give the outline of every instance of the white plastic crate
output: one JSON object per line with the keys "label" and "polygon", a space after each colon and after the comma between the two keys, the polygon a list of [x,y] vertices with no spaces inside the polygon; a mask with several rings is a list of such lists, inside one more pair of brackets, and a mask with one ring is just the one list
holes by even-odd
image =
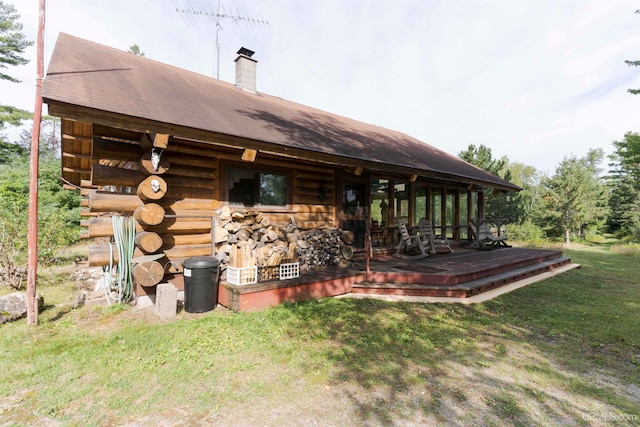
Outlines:
{"label": "white plastic crate", "polygon": [[239,268],[228,266],[227,269],[227,282],[237,285],[244,285],[257,283],[257,266],[249,267]]}
{"label": "white plastic crate", "polygon": [[280,264],[279,269],[279,279],[282,280],[299,277],[300,273],[299,262],[289,263]]}

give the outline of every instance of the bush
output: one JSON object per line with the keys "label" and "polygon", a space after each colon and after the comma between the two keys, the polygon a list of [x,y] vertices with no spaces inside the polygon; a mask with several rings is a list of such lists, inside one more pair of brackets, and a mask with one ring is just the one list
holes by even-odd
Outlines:
{"label": "bush", "polygon": [[23,245],[26,246],[26,235],[22,239],[16,233],[16,224],[15,217],[6,214],[6,210],[0,208],[0,284],[14,288],[19,290],[26,275],[26,268],[23,264],[26,262],[26,251]]}
{"label": "bush", "polygon": [[540,227],[534,224],[530,220],[526,220],[521,224],[508,224],[507,234],[510,240],[512,240],[528,244],[534,246],[538,246],[544,243],[546,236],[544,230]]}
{"label": "bush", "polygon": [[[28,232],[29,186],[29,157],[14,157],[9,163],[0,165],[0,198],[3,202],[0,206],[0,280],[1,284],[19,289],[23,278],[28,252],[27,236]],[[38,261],[47,264],[53,261],[54,253],[60,248],[77,242],[79,238],[79,193],[63,190],[59,177],[60,161],[51,155],[44,155],[40,161],[38,200]]]}

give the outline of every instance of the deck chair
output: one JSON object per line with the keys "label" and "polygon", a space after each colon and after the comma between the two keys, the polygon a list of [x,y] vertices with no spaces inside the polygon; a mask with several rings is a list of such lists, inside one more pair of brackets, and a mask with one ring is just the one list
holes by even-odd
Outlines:
{"label": "deck chair", "polygon": [[476,237],[472,246],[479,249],[493,249],[499,246],[512,247],[506,243],[507,238],[507,234],[495,235],[489,226],[485,222],[478,227],[473,224],[471,226],[472,231]]}
{"label": "deck chair", "polygon": [[432,254],[441,253],[441,254],[448,253],[452,253],[453,251],[446,237],[441,235],[437,236],[435,235],[430,221],[422,218],[418,223],[419,235],[423,243],[424,244],[428,245],[429,252]]}
{"label": "deck chair", "polygon": [[419,235],[411,235],[408,231],[405,223],[399,223],[400,241],[395,253],[394,256],[403,259],[419,259],[427,257],[429,254]]}

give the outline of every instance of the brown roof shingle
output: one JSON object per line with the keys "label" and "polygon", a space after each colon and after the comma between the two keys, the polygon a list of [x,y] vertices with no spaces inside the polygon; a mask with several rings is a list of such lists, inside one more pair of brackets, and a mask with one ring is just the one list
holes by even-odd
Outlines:
{"label": "brown roof shingle", "polygon": [[60,33],[43,84],[42,94],[45,102],[58,102],[212,132],[273,144],[274,150],[292,147],[314,153],[320,153],[379,164],[382,170],[386,164],[411,169],[416,173],[441,174],[509,190],[518,190],[518,187],[456,157],[405,134],[343,117],[262,93],[255,94],[246,92],[231,84],[66,34]]}

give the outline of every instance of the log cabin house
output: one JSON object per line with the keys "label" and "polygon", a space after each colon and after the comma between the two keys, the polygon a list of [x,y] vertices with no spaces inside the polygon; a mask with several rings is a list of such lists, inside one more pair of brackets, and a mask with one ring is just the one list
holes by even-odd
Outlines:
{"label": "log cabin house", "polygon": [[[137,271],[137,296],[153,295],[156,283],[168,281],[183,289],[182,262],[191,256],[216,256],[224,266],[246,262],[268,265],[305,256],[301,270],[333,264],[365,249],[365,235],[370,228],[374,253],[392,250],[396,242],[396,220],[415,225],[420,218],[429,218],[437,231],[456,241],[470,240],[469,219],[483,216],[483,191],[519,191],[518,187],[456,157],[405,134],[318,110],[257,91],[256,62],[248,48],[239,50],[236,60],[236,83],[232,84],[62,33],[57,40],[41,91],[50,115],[62,118],[62,174],[70,188],[81,190],[83,197],[83,237],[108,239],[114,234],[110,215],[133,215],[136,220],[136,242],[138,254],[158,254]],[[90,265],[105,265],[115,261],[106,242],[90,247]],[[310,262],[309,243],[320,231],[329,245],[329,258],[316,253]],[[348,236],[350,245],[336,250],[336,236]],[[226,299],[221,285],[221,303]]]}

